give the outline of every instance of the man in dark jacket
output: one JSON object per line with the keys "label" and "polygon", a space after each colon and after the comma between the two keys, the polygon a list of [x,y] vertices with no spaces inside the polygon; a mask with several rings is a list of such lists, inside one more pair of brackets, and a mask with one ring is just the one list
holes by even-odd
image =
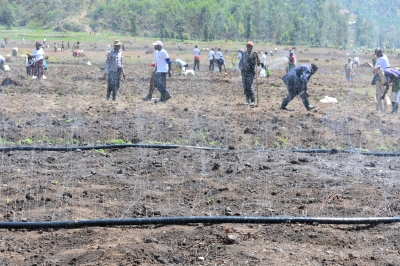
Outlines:
{"label": "man in dark jacket", "polygon": [[246,104],[249,104],[253,106],[255,105],[255,98],[254,94],[253,81],[256,73],[256,69],[255,68],[257,63],[257,66],[261,65],[260,64],[257,53],[256,52],[252,52],[253,46],[253,42],[249,41],[246,45],[247,51],[243,52],[242,57],[240,61],[241,68],[242,82],[244,88],[244,92],[246,96]]}
{"label": "man in dark jacket", "polygon": [[316,64],[309,65],[299,65],[292,69],[286,74],[282,78],[287,87],[288,91],[288,95],[283,101],[281,105],[280,109],[290,111],[287,107],[288,103],[292,100],[298,95],[302,98],[302,101],[307,110],[309,111],[315,108],[315,106],[310,105],[308,99],[307,88],[307,84],[311,76],[316,72],[318,68]]}

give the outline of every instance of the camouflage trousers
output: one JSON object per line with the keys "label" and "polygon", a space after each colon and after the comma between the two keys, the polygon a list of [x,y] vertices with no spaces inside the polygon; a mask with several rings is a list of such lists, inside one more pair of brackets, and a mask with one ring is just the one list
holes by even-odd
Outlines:
{"label": "camouflage trousers", "polygon": [[246,102],[248,102],[253,103],[255,100],[253,84],[254,79],[254,75],[250,73],[250,76],[249,74],[245,75],[242,75],[242,82],[244,90],[244,94],[246,95]]}
{"label": "camouflage trousers", "polygon": [[116,72],[114,71],[109,71],[108,76],[108,80],[107,91],[106,100],[109,100],[110,98],[111,92],[112,94],[112,100],[114,100],[115,102],[116,98],[117,92],[120,86],[120,82],[122,71],[121,67],[120,69],[119,67]]}

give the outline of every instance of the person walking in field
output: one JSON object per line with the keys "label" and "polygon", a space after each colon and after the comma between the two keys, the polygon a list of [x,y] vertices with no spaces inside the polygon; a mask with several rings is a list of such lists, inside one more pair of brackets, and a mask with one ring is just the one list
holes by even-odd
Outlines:
{"label": "person walking in field", "polygon": [[353,72],[353,66],[352,59],[350,58],[348,58],[348,62],[346,63],[344,69],[345,67],[345,73],[347,81],[351,81],[352,80]]}
{"label": "person walking in field", "polygon": [[253,84],[254,78],[256,74],[256,66],[260,65],[259,59],[257,53],[252,51],[254,45],[252,41],[248,41],[246,45],[247,51],[244,52],[240,63],[241,67],[242,83],[244,88],[244,92],[246,96],[246,104],[250,104],[251,106],[255,106],[255,100]]}
{"label": "person walking in field", "polygon": [[214,71],[214,65],[215,59],[214,48],[210,48],[212,49],[210,50],[208,55],[209,61],[209,70],[210,72]]}
{"label": "person walking in field", "polygon": [[107,89],[106,100],[108,101],[112,92],[112,100],[114,101],[116,100],[117,92],[120,86],[120,79],[122,74],[124,80],[126,77],[123,64],[123,57],[121,49],[121,43],[119,40],[115,40],[113,44],[113,49],[109,51],[106,61],[105,72],[105,76],[107,76]]}
{"label": "person walking in field", "polygon": [[154,56],[155,67],[154,72],[156,72],[155,79],[155,87],[157,88],[161,95],[160,99],[154,100],[155,103],[168,101],[172,97],[166,87],[166,79],[167,73],[170,78],[171,76],[171,65],[172,63],[167,52],[163,47],[163,43],[159,40],[153,43],[155,51]]}
{"label": "person walking in field", "polygon": [[287,73],[292,69],[295,67],[296,62],[296,58],[294,52],[291,50],[290,50],[288,59],[288,63],[287,67],[286,72]]}
{"label": "person walking in field", "polygon": [[288,92],[288,96],[284,99],[281,105],[280,109],[288,111],[293,111],[288,109],[287,110],[287,106],[291,100],[293,100],[297,95],[301,97],[304,105],[308,111],[309,111],[315,108],[315,106],[309,104],[308,97],[307,88],[307,84],[311,76],[316,73],[318,69],[318,65],[314,64],[308,65],[300,65],[295,67],[282,77],[282,81],[283,80],[287,87]]}
{"label": "person walking in field", "polygon": [[43,50],[42,45],[40,42],[36,42],[36,49],[33,51],[32,56],[34,57],[33,74],[34,75],[33,78],[38,78],[36,79],[41,80],[46,77],[44,77],[44,48]]}
{"label": "person walking in field", "polygon": [[201,54],[200,50],[199,50],[197,45],[195,45],[195,47],[193,51],[194,55],[194,63],[193,70],[195,71],[197,65],[197,71],[199,71],[200,59],[200,54]]}

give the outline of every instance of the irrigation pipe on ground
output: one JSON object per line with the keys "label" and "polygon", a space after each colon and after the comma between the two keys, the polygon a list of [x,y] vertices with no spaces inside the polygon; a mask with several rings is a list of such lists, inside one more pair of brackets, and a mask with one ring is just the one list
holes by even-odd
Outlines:
{"label": "irrigation pipe on ground", "polygon": [[[181,148],[188,148],[206,150],[232,150],[236,149],[232,146],[226,148],[204,147],[198,146],[172,145],[154,144],[111,144],[109,145],[83,146],[60,147],[46,146],[20,146],[0,147],[0,152],[6,152],[16,150],[20,150],[27,151],[31,150],[42,151],[62,151],[69,152],[67,151],[86,150],[112,149],[131,148],[129,147],[142,148],[172,149]],[[304,153],[323,153],[334,154],[342,152],[343,153],[355,153],[363,155],[373,156],[390,157],[395,157],[400,156],[400,152],[371,152],[352,150],[323,149],[293,149],[289,150],[282,150],[284,151]],[[256,152],[271,152],[271,150],[253,150]]]}
{"label": "irrigation pipe on ground", "polygon": [[229,223],[258,224],[274,224],[291,223],[314,224],[366,224],[395,223],[400,222],[400,217],[381,217],[359,218],[336,218],[314,217],[248,217],[226,216],[196,216],[192,217],[164,217],[142,218],[106,219],[78,220],[43,222],[0,222],[0,228],[7,229],[32,229],[55,228],[71,228],[94,227],[138,225],[184,225],[196,223],[214,224]]}

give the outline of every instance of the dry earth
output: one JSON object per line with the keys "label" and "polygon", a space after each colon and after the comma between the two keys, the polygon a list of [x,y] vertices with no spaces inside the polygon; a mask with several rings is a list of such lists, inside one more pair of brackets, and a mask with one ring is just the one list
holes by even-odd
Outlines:
{"label": "dry earth", "polygon": [[[344,151],[395,152],[399,150],[399,114],[375,113],[374,89],[371,85],[371,68],[356,68],[354,82],[346,82],[344,74],[344,65],[348,56],[359,56],[362,62],[371,62],[371,52],[353,52],[324,48],[296,48],[298,62],[316,62],[320,69],[309,82],[310,102],[318,104],[318,108],[308,113],[297,98],[290,103],[293,112],[280,111],[279,106],[287,90],[281,80],[283,73],[283,58],[289,52],[280,46],[275,56],[268,58],[272,72],[272,77],[257,80],[259,105],[255,109],[245,105],[240,76],[237,70],[229,68],[226,74],[208,73],[207,51],[203,50],[201,69],[195,76],[177,76],[176,71],[166,84],[174,97],[166,103],[158,104],[142,101],[148,90],[152,47],[143,43],[126,44],[124,54],[127,79],[122,82],[117,101],[105,102],[106,81],[102,77],[107,44],[83,44],[84,57],[73,58],[71,51],[57,52],[47,49],[49,69],[45,74],[48,78],[41,82],[25,76],[24,58],[7,57],[11,71],[0,76],[2,82],[0,98],[1,147],[9,147],[17,145],[30,146],[70,147],[128,143],[179,145],[176,149],[149,148],[123,148],[80,150],[63,152],[14,150],[1,153],[0,180],[0,220],[5,221],[54,221],[137,217],[207,216],[383,217],[397,216],[400,210],[399,193],[399,158],[394,156],[376,156]],[[285,223],[281,224],[228,224],[201,224],[91,227],[72,229],[0,229],[0,264],[5,265],[321,265],[400,265],[398,224],[377,224],[345,225]],[[192,43],[182,45],[183,51],[177,51],[175,42],[165,45],[172,59],[180,58],[192,63]],[[293,149],[333,149],[334,153],[293,153]],[[229,59],[239,47],[223,44],[224,56]],[[19,48],[21,55],[32,51],[34,42]],[[327,95],[340,101],[336,104],[319,103]],[[273,50],[268,46],[255,44],[256,51]],[[398,66],[400,61],[389,53],[392,66]],[[1,55],[11,54],[11,47],[0,50]]]}

